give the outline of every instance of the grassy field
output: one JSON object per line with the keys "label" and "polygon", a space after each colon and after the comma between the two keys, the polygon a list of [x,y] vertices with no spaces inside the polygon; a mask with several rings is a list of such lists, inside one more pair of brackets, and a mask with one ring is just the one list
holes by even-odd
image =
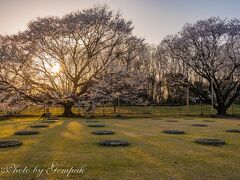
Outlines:
{"label": "grassy field", "polygon": [[[136,179],[221,179],[240,179],[240,168],[239,164],[240,156],[240,134],[224,132],[227,129],[236,128],[240,129],[240,121],[232,119],[218,119],[210,118],[216,122],[202,122],[207,118],[199,117],[184,117],[184,107],[122,107],[118,112],[127,113],[138,114],[139,118],[124,118],[118,119],[109,117],[105,118],[98,117],[98,122],[107,126],[104,128],[91,128],[86,126],[93,123],[87,123],[85,118],[61,118],[59,122],[51,124],[49,128],[39,129],[40,134],[32,136],[14,136],[14,131],[28,129],[30,125],[40,122],[39,117],[33,117],[15,118],[8,120],[0,121],[0,140],[9,139],[17,139],[23,141],[23,145],[19,147],[13,148],[0,149],[0,168],[5,167],[14,162],[20,169],[26,166],[31,169],[31,173],[0,173],[0,179],[14,179],[18,180],[43,179],[67,179],[66,174],[57,173],[53,174],[46,174],[44,171],[39,178],[36,173],[32,173],[32,169],[37,166],[46,170],[53,162],[60,168],[81,167],[85,165],[83,174],[70,174],[68,179],[107,179],[111,180]],[[200,145],[193,142],[197,137],[202,137],[223,138],[227,143],[227,145],[219,147]],[[130,147],[115,147],[111,148],[98,146],[97,141],[106,139],[124,139],[131,143]],[[168,135],[161,132],[166,129],[177,129],[186,131],[186,135]],[[99,136],[90,134],[95,130],[112,130],[117,134],[106,136]],[[25,112],[25,114],[40,114],[41,111],[37,108],[32,108],[31,111]],[[190,126],[195,123],[201,123],[208,124],[208,127],[196,127]],[[191,107],[190,111],[193,116],[198,114],[198,107]],[[61,113],[59,108],[51,108],[56,115]],[[153,117],[140,118],[142,113],[146,113]],[[210,113],[209,107],[204,107],[206,114]],[[239,106],[235,106],[234,112],[239,112]],[[165,120],[174,120],[178,120],[178,122],[168,122]],[[97,110],[101,114],[101,108]]]}

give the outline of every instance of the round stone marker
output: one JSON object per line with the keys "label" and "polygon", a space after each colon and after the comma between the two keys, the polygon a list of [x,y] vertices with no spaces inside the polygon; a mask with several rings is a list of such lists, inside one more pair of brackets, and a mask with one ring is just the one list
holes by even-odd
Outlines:
{"label": "round stone marker", "polygon": [[85,122],[98,122],[100,121],[94,120],[88,120]]}
{"label": "round stone marker", "polygon": [[104,140],[97,143],[102,146],[113,147],[125,146],[129,146],[130,144],[130,143],[124,140]]}
{"label": "round stone marker", "polygon": [[31,128],[45,128],[50,127],[48,125],[44,124],[38,124],[36,125],[32,125]]}
{"label": "round stone marker", "polygon": [[52,123],[59,122],[59,120],[43,120],[42,123]]}
{"label": "round stone marker", "polygon": [[197,138],[199,139],[195,139],[195,142],[199,144],[208,145],[219,146],[227,144],[226,143],[224,140],[220,139],[206,138]]}
{"label": "round stone marker", "polygon": [[91,124],[93,125],[88,125],[88,127],[105,127],[105,125],[99,124]]}
{"label": "round stone marker", "polygon": [[240,133],[240,129],[230,129],[226,130],[226,132],[239,133]]}
{"label": "round stone marker", "polygon": [[115,133],[112,131],[104,130],[102,131],[96,131],[92,132],[92,134],[99,135],[111,135]]}
{"label": "round stone marker", "polygon": [[177,120],[166,120],[166,122],[180,122]]}
{"label": "round stone marker", "polygon": [[213,120],[202,120],[205,122],[216,122]]}
{"label": "round stone marker", "polygon": [[205,124],[192,124],[192,126],[201,127],[205,127],[209,125]]}
{"label": "round stone marker", "polygon": [[0,148],[5,148],[10,147],[19,146],[23,144],[21,141],[11,140],[1,140],[0,143]]}
{"label": "round stone marker", "polygon": [[185,134],[185,132],[181,130],[164,130],[161,132],[168,134]]}
{"label": "round stone marker", "polygon": [[21,130],[23,131],[19,131],[15,132],[15,135],[35,135],[40,133],[38,131],[28,130]]}

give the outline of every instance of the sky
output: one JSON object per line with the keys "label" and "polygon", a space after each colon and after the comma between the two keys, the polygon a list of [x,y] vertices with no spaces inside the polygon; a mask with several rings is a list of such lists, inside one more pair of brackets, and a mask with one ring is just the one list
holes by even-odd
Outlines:
{"label": "sky", "polygon": [[27,23],[37,17],[52,16],[62,16],[72,11],[79,10],[91,7],[95,4],[107,4],[113,11],[120,11],[127,20],[132,20],[134,27],[134,34],[141,38],[145,38],[148,43],[153,44],[157,44],[167,35],[176,33],[181,30],[181,29],[185,23],[193,23],[201,19],[205,19],[212,16],[218,16],[222,18],[240,18],[240,0],[0,0],[0,34],[4,35],[7,34],[13,34],[26,29]]}

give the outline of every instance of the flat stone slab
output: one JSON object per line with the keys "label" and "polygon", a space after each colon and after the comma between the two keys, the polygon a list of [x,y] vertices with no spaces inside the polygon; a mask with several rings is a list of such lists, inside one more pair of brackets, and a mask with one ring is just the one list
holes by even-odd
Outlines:
{"label": "flat stone slab", "polygon": [[227,129],[226,132],[239,133],[240,133],[240,129]]}
{"label": "flat stone slab", "polygon": [[48,125],[44,124],[38,124],[36,125],[32,125],[31,128],[45,128],[50,127]]}
{"label": "flat stone slab", "polygon": [[220,139],[206,138],[197,138],[199,139],[195,139],[195,142],[199,144],[207,145],[218,146],[225,145],[226,143],[224,140]]}
{"label": "flat stone slab", "polygon": [[105,125],[101,124],[91,124],[93,125],[88,125],[88,127],[105,127]]}
{"label": "flat stone slab", "polygon": [[177,120],[166,120],[166,122],[180,122]]}
{"label": "flat stone slab", "polygon": [[0,148],[5,148],[10,147],[19,146],[23,144],[21,141],[11,140],[1,140],[0,143]]}
{"label": "flat stone slab", "polygon": [[97,143],[101,146],[114,147],[125,146],[129,146],[130,144],[128,141],[124,140],[104,140]]}
{"label": "flat stone slab", "polygon": [[85,122],[98,122],[100,121],[94,120],[88,120]]}
{"label": "flat stone slab", "polygon": [[40,133],[38,131],[28,130],[21,130],[23,131],[19,131],[15,132],[15,135],[36,135]]}
{"label": "flat stone slab", "polygon": [[205,127],[209,125],[205,124],[192,124],[192,126],[199,127]]}
{"label": "flat stone slab", "polygon": [[181,130],[164,130],[161,132],[168,134],[185,134],[185,132]]}
{"label": "flat stone slab", "polygon": [[52,123],[59,122],[59,120],[43,120],[42,123]]}
{"label": "flat stone slab", "polygon": [[104,130],[102,131],[96,131],[92,132],[92,134],[99,135],[111,135],[115,133],[112,131]]}
{"label": "flat stone slab", "polygon": [[213,120],[202,120],[205,122],[216,122]]}

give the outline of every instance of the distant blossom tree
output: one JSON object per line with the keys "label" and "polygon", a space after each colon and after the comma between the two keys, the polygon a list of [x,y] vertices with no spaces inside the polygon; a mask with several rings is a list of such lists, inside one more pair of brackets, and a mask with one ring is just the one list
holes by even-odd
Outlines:
{"label": "distant blossom tree", "polygon": [[[236,98],[240,96],[240,21],[237,19],[227,20],[223,20],[219,18],[213,17],[208,19],[198,21],[194,24],[186,24],[181,32],[175,35],[165,38],[161,45],[164,47],[168,57],[172,59],[176,62],[181,62],[184,72],[179,71],[173,75],[173,80],[181,85],[188,87],[204,102],[211,105],[211,96],[214,96],[214,103],[213,105],[216,110],[218,115],[226,115],[226,112]],[[208,89],[208,93],[206,93],[200,89],[195,82],[199,79],[200,76]]]}
{"label": "distant blossom tree", "polygon": [[125,70],[121,69],[113,71],[109,73],[104,75],[104,78],[90,88],[88,94],[92,96],[92,100],[95,102],[108,103],[112,103],[114,107],[114,112],[116,112],[116,106],[121,102],[125,104],[132,105],[140,104],[147,105],[148,101],[147,86],[147,79],[142,73],[136,72],[129,72]]}

